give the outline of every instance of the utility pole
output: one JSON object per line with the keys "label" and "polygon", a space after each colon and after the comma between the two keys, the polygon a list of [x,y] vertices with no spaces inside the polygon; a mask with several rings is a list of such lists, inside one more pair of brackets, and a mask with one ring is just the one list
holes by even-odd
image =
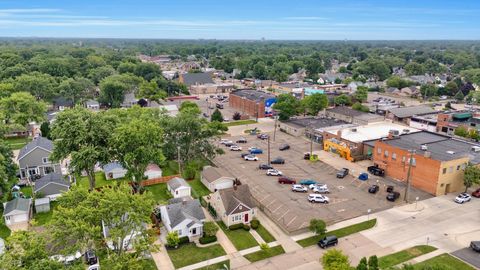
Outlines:
{"label": "utility pole", "polygon": [[274,128],[274,132],[273,141],[275,141],[276,135],[277,122],[278,116],[273,116],[275,117]]}
{"label": "utility pole", "polygon": [[415,150],[411,150],[409,151],[410,153],[409,165],[408,167],[406,183],[407,184],[404,197],[404,201],[408,203],[408,198],[410,186],[411,170],[413,163],[413,157],[415,153]]}
{"label": "utility pole", "polygon": [[267,151],[268,151],[267,155],[268,161],[268,165],[270,165],[270,136],[268,136],[267,139]]}
{"label": "utility pole", "polygon": [[177,160],[178,164],[178,168],[179,174],[181,174],[181,170],[180,159],[180,146],[177,146],[177,156],[178,162]]}
{"label": "utility pole", "polygon": [[312,159],[313,153],[313,138],[314,134],[312,128],[312,123],[310,123],[308,127],[309,131],[310,141],[310,156]]}

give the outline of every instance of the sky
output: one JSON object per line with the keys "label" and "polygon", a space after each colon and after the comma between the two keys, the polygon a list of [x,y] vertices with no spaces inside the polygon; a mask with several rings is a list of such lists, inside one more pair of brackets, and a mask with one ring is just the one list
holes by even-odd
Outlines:
{"label": "sky", "polygon": [[280,40],[441,40],[449,39],[474,40],[480,39],[480,0],[331,0],[251,0],[229,1],[193,0],[62,0],[0,0],[0,37],[58,37],[180,39],[253,39]]}

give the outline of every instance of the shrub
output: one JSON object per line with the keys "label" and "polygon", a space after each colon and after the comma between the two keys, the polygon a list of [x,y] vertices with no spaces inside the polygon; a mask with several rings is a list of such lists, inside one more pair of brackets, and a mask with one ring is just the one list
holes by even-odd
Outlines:
{"label": "shrub", "polygon": [[214,222],[209,221],[204,223],[204,236],[207,237],[215,236],[219,228],[218,227]]}
{"label": "shrub", "polygon": [[260,225],[260,221],[256,219],[255,219],[251,221],[251,228],[256,230],[259,226]]}
{"label": "shrub", "polygon": [[167,246],[171,248],[173,248],[178,247],[179,243],[179,238],[177,232],[171,232],[167,234],[166,238],[167,242]]}
{"label": "shrub", "polygon": [[217,215],[216,211],[210,203],[208,203],[207,206],[207,208],[211,215],[215,218],[217,217]]}
{"label": "shrub", "polygon": [[179,245],[188,243],[190,242],[188,237],[186,236],[182,237],[180,237],[179,240]]}
{"label": "shrub", "polygon": [[244,224],[243,227],[244,230],[249,231],[250,230],[250,226],[246,224]]}
{"label": "shrub", "polygon": [[241,118],[241,114],[239,112],[235,112],[233,115],[232,119],[235,120],[240,120]]}
{"label": "shrub", "polygon": [[215,235],[213,236],[204,236],[199,239],[200,244],[205,244],[212,243],[216,241],[217,241],[217,237]]}
{"label": "shrub", "polygon": [[243,224],[241,223],[237,224],[231,225],[229,227],[229,230],[236,230],[242,228],[243,228]]}
{"label": "shrub", "polygon": [[271,247],[266,243],[261,243],[260,246],[261,250],[267,250]]}

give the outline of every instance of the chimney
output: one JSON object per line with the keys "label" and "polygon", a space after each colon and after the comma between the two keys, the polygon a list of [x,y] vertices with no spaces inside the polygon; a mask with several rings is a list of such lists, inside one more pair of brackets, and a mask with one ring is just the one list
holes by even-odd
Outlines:
{"label": "chimney", "polygon": [[424,152],[424,157],[426,158],[430,158],[431,156],[431,152],[427,151]]}
{"label": "chimney", "polygon": [[342,136],[342,132],[343,131],[339,130],[337,132],[337,137],[340,139]]}

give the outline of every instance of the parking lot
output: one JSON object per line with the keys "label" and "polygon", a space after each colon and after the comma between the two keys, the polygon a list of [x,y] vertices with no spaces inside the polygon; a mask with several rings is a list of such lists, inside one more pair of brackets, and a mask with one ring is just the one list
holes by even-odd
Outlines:
{"label": "parking lot", "polygon": [[[282,157],[287,162],[282,165],[273,165],[273,167],[281,171],[284,176],[293,177],[297,182],[301,179],[312,179],[328,185],[331,194],[327,194],[330,200],[330,204],[314,204],[307,202],[308,193],[296,193],[291,191],[291,185],[282,185],[277,182],[278,177],[267,176],[266,171],[258,169],[258,164],[267,163],[267,140],[262,140],[250,135],[244,135],[249,143],[239,144],[244,150],[240,152],[229,151],[224,145],[225,155],[215,158],[216,165],[224,168],[244,183],[249,185],[252,193],[260,208],[273,220],[286,231],[290,233],[304,231],[308,226],[310,219],[315,218],[323,219],[329,224],[367,214],[368,209],[374,212],[390,208],[403,203],[403,195],[405,188],[402,184],[388,179],[370,176],[368,181],[361,181],[349,175],[341,180],[336,178],[336,169],[322,161],[312,162],[303,159],[303,154],[310,151],[310,142],[303,138],[296,138],[278,131],[274,142],[272,133],[270,133],[270,158]],[[240,153],[245,153],[251,145],[263,149],[263,154],[258,155],[259,161],[246,161],[240,157]],[[386,201],[386,185],[394,185],[396,191],[400,192],[402,196],[395,202]],[[411,198],[419,197],[420,200],[432,197],[411,187]],[[375,194],[369,194],[367,190],[369,186],[377,182],[381,190]],[[278,151],[279,146],[287,142],[292,149],[284,151]],[[313,151],[320,150],[318,145],[313,144]],[[235,142],[240,136],[228,138]]]}
{"label": "parking lot", "polygon": [[451,253],[451,254],[460,259],[474,266],[479,269],[480,269],[480,257],[479,253],[474,251],[469,247],[465,248],[464,248]]}

